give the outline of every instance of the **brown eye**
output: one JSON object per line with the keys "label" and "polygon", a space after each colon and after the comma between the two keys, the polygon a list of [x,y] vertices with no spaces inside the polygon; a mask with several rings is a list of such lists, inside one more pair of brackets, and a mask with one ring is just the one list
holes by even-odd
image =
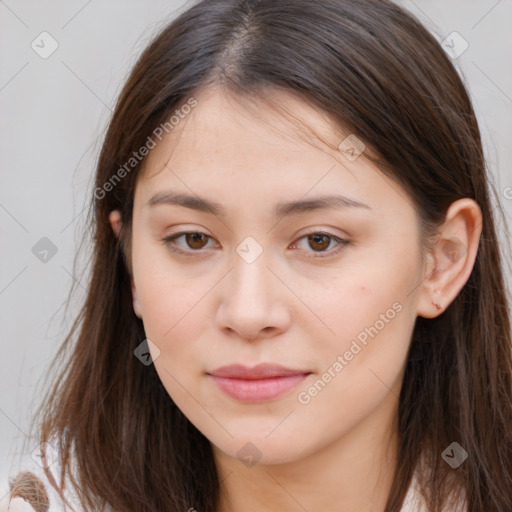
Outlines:
{"label": "brown eye", "polygon": [[[350,242],[328,233],[317,232],[313,232],[300,237],[299,242],[306,243],[307,247],[301,249],[306,253],[310,252],[310,256],[316,258],[332,256],[336,255],[346,246],[350,244]],[[161,241],[172,251],[182,255],[191,257],[204,255],[205,251],[202,251],[213,238],[201,232],[181,232],[165,238]],[[330,247],[332,242],[335,248]],[[297,242],[294,246],[301,245]]]}
{"label": "brown eye", "polygon": [[205,246],[207,242],[208,236],[201,233],[186,233],[185,238],[186,242],[190,248],[195,249],[200,249]]}
{"label": "brown eye", "polygon": [[306,257],[317,258],[325,258],[336,255],[345,247],[351,243],[349,241],[329,233],[317,232],[312,232],[301,237],[293,246],[293,248],[297,248],[297,247],[306,253]]}
{"label": "brown eye", "polygon": [[331,237],[329,235],[318,233],[308,235],[308,242],[311,248],[315,250],[322,251],[328,248],[330,244]]}
{"label": "brown eye", "polygon": [[197,256],[203,253],[202,249],[206,246],[211,237],[210,236],[200,232],[181,232],[165,238],[161,241],[172,251],[184,255]]}

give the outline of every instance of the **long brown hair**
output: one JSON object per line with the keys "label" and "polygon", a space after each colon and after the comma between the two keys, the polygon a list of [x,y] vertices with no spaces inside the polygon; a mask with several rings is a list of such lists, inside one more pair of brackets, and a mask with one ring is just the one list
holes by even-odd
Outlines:
{"label": "long brown hair", "polygon": [[[491,187],[483,155],[481,138],[471,101],[455,67],[433,36],[410,14],[389,0],[204,0],[193,5],[167,26],[141,55],[123,89],[110,122],[98,162],[90,213],[93,249],[86,302],[52,364],[59,374],[39,413],[40,442],[48,442],[59,452],[62,479],[66,475],[86,510],[112,509],[121,512],[197,509],[206,512],[214,512],[218,505],[219,481],[209,441],[183,415],[166,392],[153,366],[145,367],[134,355],[135,348],[145,339],[143,325],[133,312],[130,284],[130,234],[135,184],[144,160],[125,166],[153,132],[203,87],[218,83],[238,97],[261,97],[273,87],[289,90],[333,117],[339,125],[365,142],[379,167],[406,189],[413,199],[425,233],[433,233],[440,224],[450,203],[464,197],[475,199],[482,211],[483,225],[475,265],[466,285],[445,311],[435,319],[417,318],[398,406],[398,464],[385,512],[398,512],[419,461],[425,459],[427,470],[420,481],[431,512],[441,510],[454,483],[465,491],[470,512],[512,511],[512,349],[510,319],[494,216],[490,195]],[[470,453],[466,461],[454,471],[440,455],[454,441]],[[124,221],[120,239],[114,236],[107,217],[114,208],[120,210]]]}

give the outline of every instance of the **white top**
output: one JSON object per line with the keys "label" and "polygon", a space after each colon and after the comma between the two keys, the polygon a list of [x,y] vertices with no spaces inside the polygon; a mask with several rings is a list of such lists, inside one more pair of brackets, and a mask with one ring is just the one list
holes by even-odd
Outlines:
{"label": "white top", "polygon": [[[0,512],[35,512],[34,508],[24,500],[18,497],[10,499],[8,479],[3,474],[0,480]],[[32,472],[41,480],[45,488],[50,502],[50,506],[48,512],[63,512],[65,509],[61,499],[48,480],[44,472],[39,466],[29,464],[22,470]],[[423,500],[417,489],[417,481],[416,474],[405,498],[403,506],[400,512],[428,512]],[[448,512],[467,512],[467,508],[461,503],[455,510],[452,506]],[[58,472],[52,468],[52,472],[55,476]],[[71,497],[70,501],[73,506],[75,503]],[[76,512],[80,512],[79,508],[75,508]],[[15,477],[16,473],[10,477]]]}

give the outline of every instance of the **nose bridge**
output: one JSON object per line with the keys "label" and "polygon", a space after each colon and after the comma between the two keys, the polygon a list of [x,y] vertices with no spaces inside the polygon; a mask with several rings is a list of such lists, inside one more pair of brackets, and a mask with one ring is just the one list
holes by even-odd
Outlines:
{"label": "nose bridge", "polygon": [[288,314],[282,300],[278,287],[283,286],[267,267],[271,264],[262,246],[255,240],[245,239],[236,249],[236,253],[232,257],[232,269],[226,277],[227,283],[223,290],[218,315],[219,326],[236,331],[244,338],[254,338],[259,336],[263,330],[267,333],[283,329],[288,321]]}
{"label": "nose bridge", "polygon": [[250,295],[254,301],[260,299],[259,295],[263,294],[268,286],[268,274],[271,274],[266,266],[270,264],[269,257],[269,247],[264,248],[264,240],[257,240],[254,236],[248,235],[234,247],[234,252],[231,256],[231,265],[233,269],[231,273],[230,282],[231,295],[242,299]]}
{"label": "nose bridge", "polygon": [[267,309],[269,300],[273,295],[270,289],[272,285],[269,281],[269,277],[273,277],[267,267],[269,262],[266,253],[262,252],[257,254],[255,246],[249,242],[249,249],[247,250],[248,244],[244,243],[240,244],[236,250],[237,254],[233,256],[233,270],[231,274],[230,282],[229,299],[240,307],[251,307],[252,311]]}

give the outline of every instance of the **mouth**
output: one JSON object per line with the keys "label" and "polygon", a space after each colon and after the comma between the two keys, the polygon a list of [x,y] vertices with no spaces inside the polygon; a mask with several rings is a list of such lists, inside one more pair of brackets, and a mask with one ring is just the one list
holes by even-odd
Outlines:
{"label": "mouth", "polygon": [[283,395],[299,385],[312,372],[301,370],[297,370],[274,364],[263,363],[253,367],[249,367],[241,365],[233,365],[225,366],[208,373],[220,390],[235,400],[246,403],[259,403],[269,401]]}

